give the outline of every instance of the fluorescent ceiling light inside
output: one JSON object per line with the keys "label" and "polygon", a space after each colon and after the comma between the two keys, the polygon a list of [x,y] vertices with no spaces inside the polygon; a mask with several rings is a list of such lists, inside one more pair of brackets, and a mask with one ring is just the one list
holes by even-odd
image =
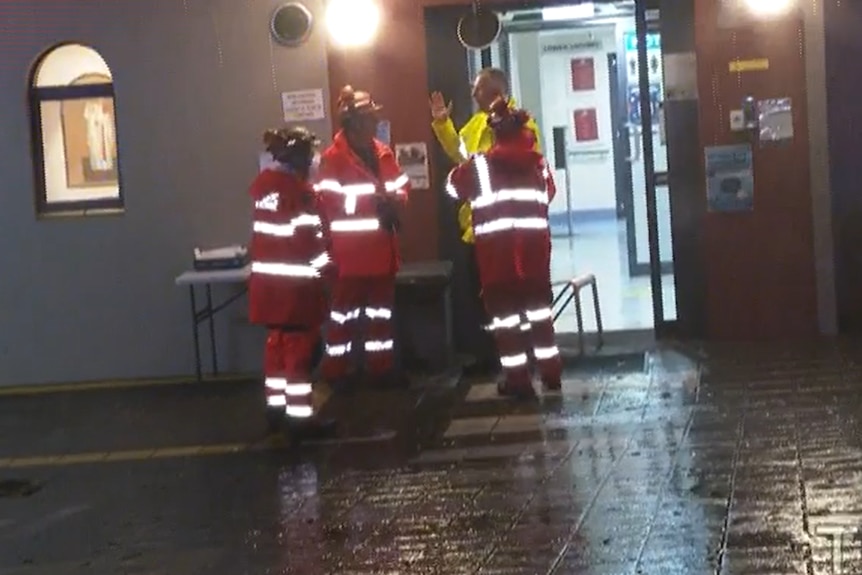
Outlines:
{"label": "fluorescent ceiling light inside", "polygon": [[596,13],[594,4],[590,1],[575,5],[550,7],[542,9],[542,20],[549,21],[574,20],[594,17]]}

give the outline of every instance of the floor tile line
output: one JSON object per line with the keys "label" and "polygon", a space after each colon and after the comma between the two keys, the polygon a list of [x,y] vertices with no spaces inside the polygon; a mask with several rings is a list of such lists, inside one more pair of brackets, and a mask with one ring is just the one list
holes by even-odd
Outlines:
{"label": "floor tile line", "polygon": [[720,541],[717,553],[716,567],[714,573],[716,575],[721,575],[729,537],[730,519],[734,501],[736,480],[738,473],[741,450],[745,432],[745,423],[748,406],[744,403],[741,415],[737,425],[736,442],[733,455],[731,462],[731,473],[725,511],[724,515]]}
{"label": "floor tile line", "polygon": [[[576,440],[565,455],[537,484],[538,489],[534,489],[531,494],[515,515],[515,517],[503,531],[504,534],[510,532],[518,523],[536,496],[539,490],[543,486],[569,461],[575,452],[580,442]],[[500,542],[505,535],[498,535],[494,540],[489,551],[485,555],[479,563],[474,571],[474,575],[478,575],[493,556],[497,550]]]}
{"label": "floor tile line", "polygon": [[624,447],[619,456],[609,468],[593,492],[588,503],[581,512],[566,536],[566,540],[551,563],[545,575],[554,575],[562,565],[568,552],[571,547],[571,543],[585,521],[590,512],[593,508],[597,499],[620,462],[628,453],[634,439],[634,431],[628,438]]}
{"label": "floor tile line", "polygon": [[[662,485],[657,498],[655,506],[650,516],[650,521],[646,532],[639,548],[634,566],[634,575],[638,575],[643,555],[655,524],[655,518],[661,509],[665,493],[679,464],[684,448],[678,447],[673,457],[667,473],[662,481]],[[690,407],[688,420],[680,438],[680,447],[688,436],[693,425],[695,415],[696,411]]]}
{"label": "floor tile line", "polygon": [[[582,511],[570,529],[562,546],[546,571],[546,575],[554,575],[563,564],[573,541],[590,512],[595,505],[597,498],[623,458],[627,455],[637,433],[637,429],[632,429],[627,439],[624,447],[620,455],[613,463],[595,490],[588,504]],[[655,386],[655,373],[650,373],[646,393],[643,397],[639,421],[643,421],[651,404],[650,399],[651,392]],[[603,390],[602,395],[607,387],[608,383]]]}
{"label": "floor tile line", "polygon": [[[811,535],[808,502],[808,492],[804,476],[804,467],[802,458],[801,441],[801,425],[798,408],[793,408],[794,434],[794,444],[795,460],[797,471],[797,482],[803,530],[809,540],[804,543],[803,554],[805,561],[807,575],[814,575],[814,562],[812,554]],[[797,384],[797,390],[801,387]]]}

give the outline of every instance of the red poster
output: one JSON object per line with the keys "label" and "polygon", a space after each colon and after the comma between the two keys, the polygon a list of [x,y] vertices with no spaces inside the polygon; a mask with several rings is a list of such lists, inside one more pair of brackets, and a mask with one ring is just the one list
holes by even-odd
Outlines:
{"label": "red poster", "polygon": [[581,142],[594,141],[599,139],[597,120],[597,113],[595,108],[579,109],[574,111],[574,120],[576,141]]}
{"label": "red poster", "polygon": [[595,89],[595,71],[593,58],[576,58],[571,60],[571,71],[572,87],[573,91],[589,91]]}

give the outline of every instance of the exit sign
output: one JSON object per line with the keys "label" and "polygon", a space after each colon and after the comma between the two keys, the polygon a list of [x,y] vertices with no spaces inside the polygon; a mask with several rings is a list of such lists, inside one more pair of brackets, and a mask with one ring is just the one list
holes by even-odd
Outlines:
{"label": "exit sign", "polygon": [[[625,52],[637,52],[638,48],[638,43],[637,34],[633,32],[626,32],[624,36]],[[649,33],[646,37],[646,50],[661,50],[661,45],[660,34],[656,33]]]}

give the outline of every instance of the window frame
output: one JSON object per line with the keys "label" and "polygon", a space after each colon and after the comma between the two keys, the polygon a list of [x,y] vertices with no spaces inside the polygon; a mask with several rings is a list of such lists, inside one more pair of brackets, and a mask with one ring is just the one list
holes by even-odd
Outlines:
{"label": "window frame", "polygon": [[[113,74],[111,70],[110,83],[101,83],[60,86],[36,86],[36,79],[41,66],[52,53],[64,46],[77,45],[92,50],[104,60],[100,52],[87,43],[70,41],[52,45],[41,53],[35,60],[28,75],[27,100],[29,111],[31,139],[31,155],[35,186],[34,203],[37,217],[48,216],[84,216],[121,214],[125,211],[120,144],[117,122],[117,110]],[[61,102],[89,98],[111,98],[114,110],[114,137],[117,149],[117,197],[67,201],[49,201],[47,191],[41,104],[48,102]]]}

